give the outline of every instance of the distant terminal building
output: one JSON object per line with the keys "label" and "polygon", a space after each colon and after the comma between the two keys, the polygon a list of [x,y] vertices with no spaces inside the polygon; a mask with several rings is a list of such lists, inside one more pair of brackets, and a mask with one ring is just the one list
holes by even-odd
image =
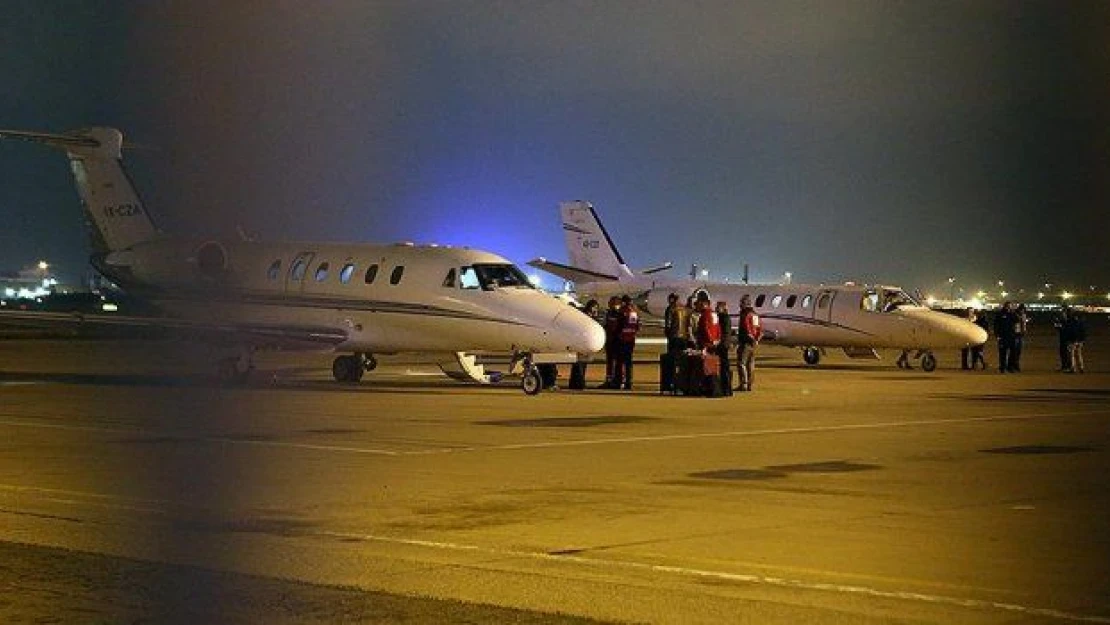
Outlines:
{"label": "distant terminal building", "polygon": [[0,298],[8,300],[13,299],[34,299],[66,289],[59,287],[58,279],[48,272],[48,267],[44,262],[36,267],[29,267],[16,271],[0,272]]}

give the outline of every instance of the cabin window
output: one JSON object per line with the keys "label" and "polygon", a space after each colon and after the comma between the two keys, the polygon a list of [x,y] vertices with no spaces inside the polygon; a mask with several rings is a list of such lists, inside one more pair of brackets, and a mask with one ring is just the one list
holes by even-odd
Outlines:
{"label": "cabin window", "polygon": [[404,271],[404,266],[396,266],[391,273],[390,278],[390,285],[397,285],[401,281]]}
{"label": "cabin window", "polygon": [[801,308],[805,309],[809,308],[812,302],[812,296],[808,294],[803,297],[801,304]]}
{"label": "cabin window", "polygon": [[451,288],[455,288],[456,275],[456,271],[453,267],[447,274],[442,284],[443,287]]}
{"label": "cabin window", "polygon": [[781,295],[776,295],[772,298],[771,305],[774,308],[778,308],[781,304],[783,299]]}
{"label": "cabin window", "polygon": [[755,307],[759,308],[763,307],[766,298],[766,294],[759,294],[755,300]]}
{"label": "cabin window", "polygon": [[788,309],[789,308],[793,308],[797,300],[797,296],[795,295],[790,295],[787,299],[786,304]]}
{"label": "cabin window", "polygon": [[329,262],[322,262],[316,270],[314,277],[317,282],[321,282],[327,279],[329,268]]}
{"label": "cabin window", "polygon": [[826,309],[829,305],[831,297],[829,293],[824,293],[820,295],[816,306],[820,309]]}
{"label": "cabin window", "polygon": [[379,269],[379,264],[371,264],[368,268],[365,274],[365,284],[372,284],[375,279]]}
{"label": "cabin window", "polygon": [[282,261],[279,259],[273,261],[268,270],[268,279],[272,281],[277,280],[280,274],[281,267]]}
{"label": "cabin window", "polygon": [[460,285],[462,289],[479,289],[481,286],[476,272],[473,267],[467,267],[461,268],[460,277]]}
{"label": "cabin window", "polygon": [[304,257],[298,257],[294,262],[290,270],[290,279],[293,281],[301,281],[304,277],[308,263],[308,259]]}
{"label": "cabin window", "polygon": [[346,263],[341,270],[339,275],[341,283],[346,284],[349,282],[355,268],[355,265],[352,263]]}

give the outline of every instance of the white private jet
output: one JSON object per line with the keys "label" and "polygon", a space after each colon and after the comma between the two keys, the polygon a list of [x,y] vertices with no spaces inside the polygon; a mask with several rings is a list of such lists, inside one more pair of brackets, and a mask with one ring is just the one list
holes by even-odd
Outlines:
{"label": "white private jet", "polygon": [[240,355],[220,361],[220,378],[240,382],[251,369],[254,351],[269,348],[340,351],[331,368],[336,381],[356,382],[377,364],[374,354],[417,352],[441,354],[440,366],[449,375],[489,384],[490,376],[476,360],[476,354],[507,354],[524,366],[522,388],[533,395],[543,386],[534,362],[567,362],[602,349],[605,334],[595,321],[554,297],[537,290],[518,268],[500,256],[474,249],[431,246],[203,240],[168,236],[156,229],[122,165],[123,133],[113,128],[99,127],[63,134],[0,130],[0,138],[28,140],[63,149],[68,156],[92,240],[91,266],[128,292],[150,300],[168,313],[165,317],[80,316],[10,311],[0,312],[0,319],[38,323],[73,323],[165,328],[239,347]]}
{"label": "white private jet", "polygon": [[934,371],[937,363],[933,349],[960,348],[986,343],[987,332],[967,320],[932,310],[920,304],[898,287],[845,285],[841,286],[714,283],[696,280],[660,280],[651,274],[670,266],[665,265],[646,272],[632,272],[624,262],[592,206],[585,201],[564,202],[560,206],[570,266],[538,258],[527,263],[573,282],[580,298],[602,298],[626,294],[632,295],[644,313],[660,318],[664,313],[669,293],[676,293],[683,302],[689,297],[704,293],[714,301],[726,301],[734,318],[738,314],[742,297],[749,296],[763,323],[766,340],[782,345],[802,348],[804,362],[817,365],[826,348],[841,348],[851,358],[878,358],[877,348],[910,349],[926,371]]}

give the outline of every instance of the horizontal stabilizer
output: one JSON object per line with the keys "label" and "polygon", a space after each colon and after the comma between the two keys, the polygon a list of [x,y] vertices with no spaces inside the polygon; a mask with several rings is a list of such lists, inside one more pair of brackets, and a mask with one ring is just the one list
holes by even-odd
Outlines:
{"label": "horizontal stabilizer", "polygon": [[639,270],[636,273],[643,275],[649,275],[661,272],[666,271],[673,268],[673,262],[667,262],[657,266]]}
{"label": "horizontal stabilizer", "polygon": [[588,270],[558,263],[540,257],[532,260],[527,263],[528,265],[547,272],[559,277],[565,280],[577,283],[594,282],[601,282],[618,281],[618,276]]}

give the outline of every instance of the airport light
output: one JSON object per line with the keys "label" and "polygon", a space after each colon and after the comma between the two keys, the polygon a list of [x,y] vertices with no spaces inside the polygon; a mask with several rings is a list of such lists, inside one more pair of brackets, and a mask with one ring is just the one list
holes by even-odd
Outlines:
{"label": "airport light", "polygon": [[1002,298],[1005,298],[1010,294],[1006,291],[1001,291],[1000,295],[1001,295]]}
{"label": "airport light", "polygon": [[49,268],[49,263],[44,260],[40,260],[37,265],[37,266],[39,270],[44,272],[48,270]]}
{"label": "airport light", "polygon": [[1045,293],[1043,292],[1038,292],[1037,295],[1038,300],[1043,300],[1045,296]]}
{"label": "airport light", "polygon": [[1073,294],[1065,290],[1062,294],[1062,299],[1066,300],[1070,299],[1073,295]]}
{"label": "airport light", "polygon": [[987,294],[985,291],[980,290],[976,293],[976,297],[981,300],[985,298]]}

